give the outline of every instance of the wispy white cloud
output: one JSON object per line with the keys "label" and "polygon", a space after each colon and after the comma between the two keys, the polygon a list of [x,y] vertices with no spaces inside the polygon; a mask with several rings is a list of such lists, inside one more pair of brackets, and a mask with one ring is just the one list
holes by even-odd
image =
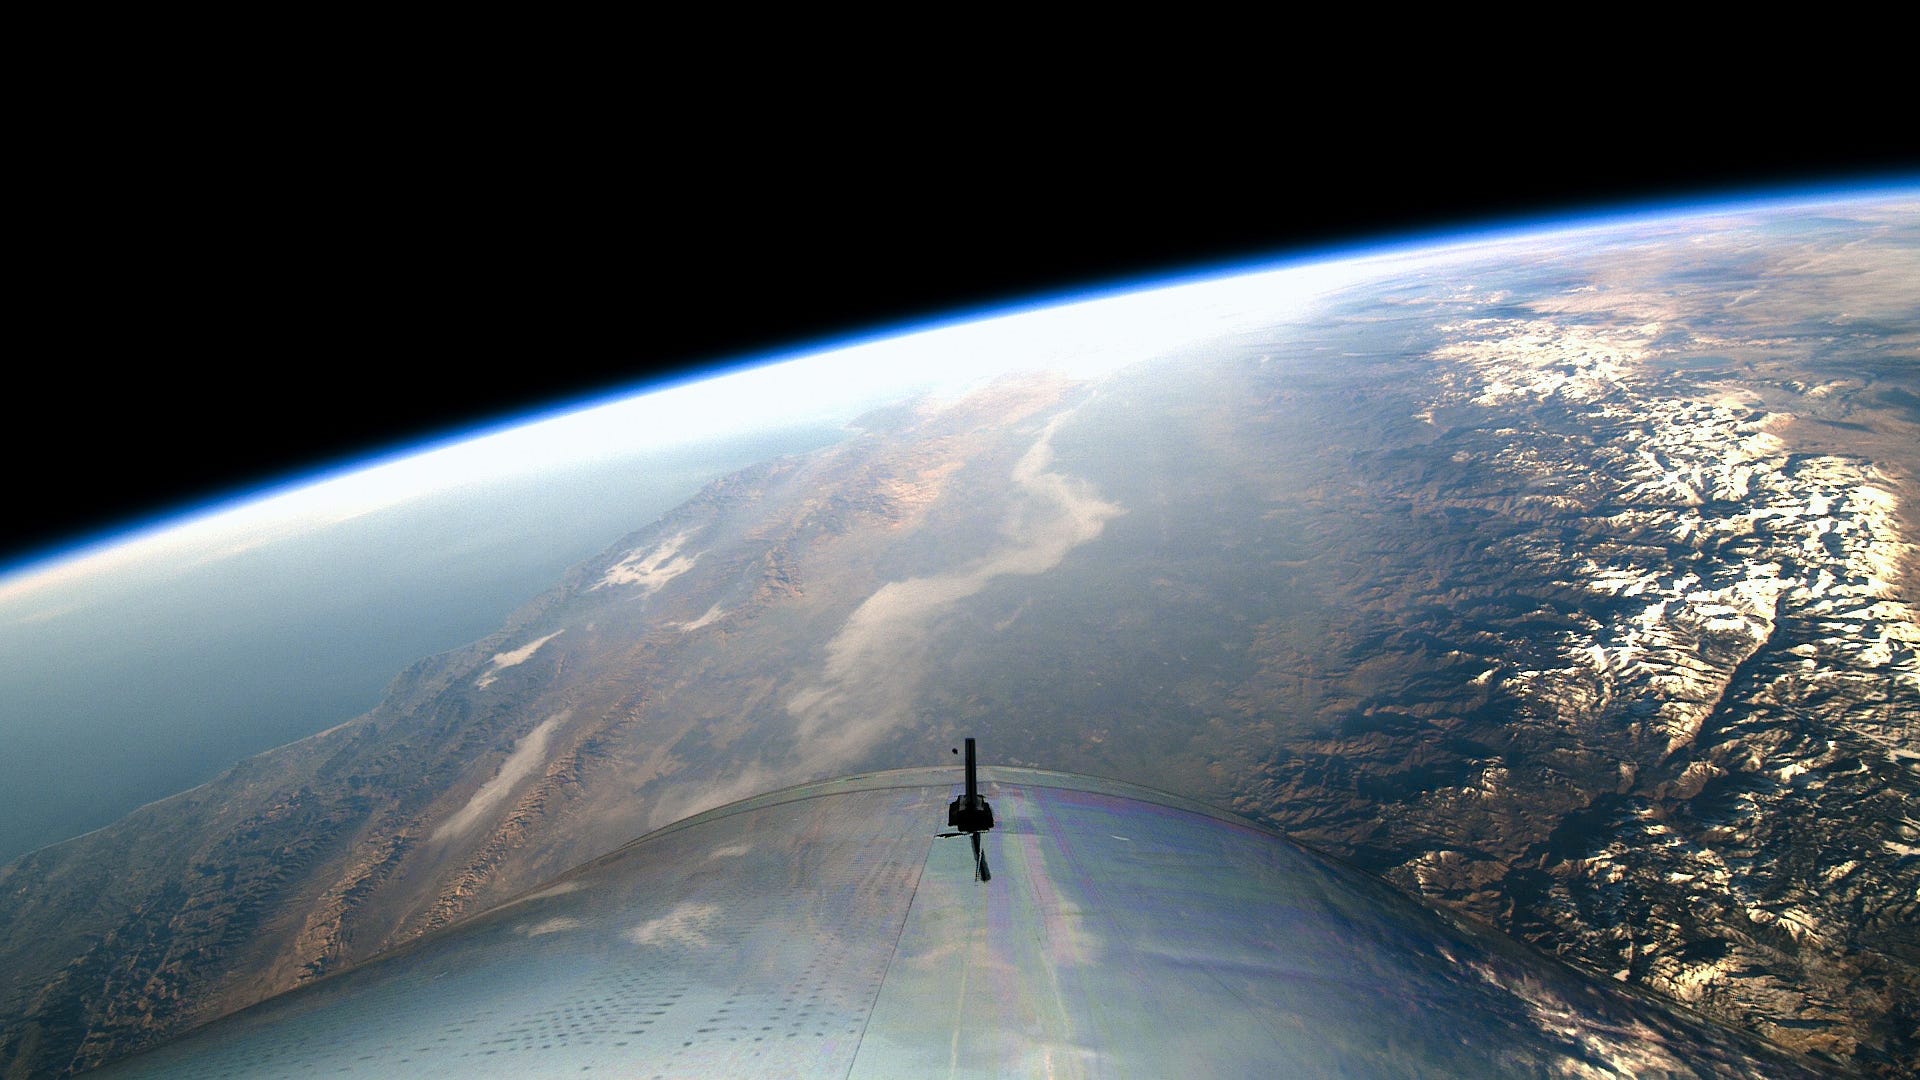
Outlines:
{"label": "wispy white cloud", "polygon": [[462,808],[435,830],[431,836],[434,841],[454,840],[472,829],[488,814],[496,810],[511,794],[514,787],[544,762],[548,744],[555,729],[570,716],[570,711],[564,710],[546,720],[522,737],[496,774],[477,791]]}
{"label": "wispy white cloud", "polygon": [[491,685],[496,680],[498,672],[506,668],[516,666],[528,660],[544,645],[565,631],[561,630],[537,639],[518,649],[497,653],[491,658],[491,666],[476,681],[476,686],[483,689]]}
{"label": "wispy white cloud", "polygon": [[721,618],[725,613],[720,605],[716,603],[709,608],[703,615],[696,619],[678,624],[678,628],[684,632],[691,632],[711,624]]}
{"label": "wispy white cloud", "polygon": [[637,549],[629,553],[611,567],[599,582],[594,585],[594,589],[628,585],[637,587],[644,593],[652,593],[693,567],[702,553],[682,558],[678,553],[690,535],[682,532],[651,549]]}
{"label": "wispy white cloud", "polygon": [[1100,536],[1107,522],[1125,511],[1117,504],[1103,499],[1086,481],[1052,470],[1054,433],[1070,413],[1055,417],[1011,472],[1016,497],[1002,531],[1006,542],[1001,548],[950,572],[892,582],[881,587],[854,611],[830,643],[819,679],[789,698],[788,706],[814,765],[839,764],[896,725],[909,712],[928,663],[928,653],[935,624],[945,611],[1001,577],[1042,574],[1054,568],[1075,548]]}

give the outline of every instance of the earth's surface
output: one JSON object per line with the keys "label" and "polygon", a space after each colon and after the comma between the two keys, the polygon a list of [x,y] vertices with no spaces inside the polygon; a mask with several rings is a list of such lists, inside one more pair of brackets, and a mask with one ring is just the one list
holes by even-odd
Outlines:
{"label": "earth's surface", "polygon": [[1242,283],[1206,319],[1156,329],[1151,356],[1104,371],[1012,371],[984,385],[865,412],[843,441],[731,473],[576,567],[483,640],[407,667],[369,714],[240,763],[214,781],[0,868],[0,1062],[11,1076],[91,1066],[470,914],[657,827],[739,797],[855,771],[939,763],[960,735],[978,735],[991,761],[1115,777],[1190,796],[1267,823],[1571,962],[1663,994],[1791,1048],[1866,1072],[1909,1072],[1920,1053],[1920,638],[1913,593],[1920,444],[1920,192],[1646,218],[1304,268],[1315,295],[1276,282],[1270,307]]}

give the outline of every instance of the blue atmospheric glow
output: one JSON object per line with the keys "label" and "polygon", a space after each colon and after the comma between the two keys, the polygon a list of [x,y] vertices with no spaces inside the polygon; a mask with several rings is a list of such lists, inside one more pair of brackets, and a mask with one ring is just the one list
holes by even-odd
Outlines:
{"label": "blue atmospheric glow", "polygon": [[600,394],[543,405],[517,417],[455,429],[375,455],[342,462],[109,527],[0,566],[0,583],[103,549],[158,535],[190,521],[212,517],[293,491],[580,412],[666,391],[904,337],[1144,292],[1358,259],[1383,259],[1454,247],[1478,246],[1560,234],[1657,225],[1700,215],[1777,211],[1791,207],[1870,200],[1902,193],[1920,195],[1920,172],[1893,172],[1827,181],[1796,181],[1757,186],[1735,193],[1673,197],[1654,196],[1555,213],[1492,218],[1475,225],[1450,225],[1294,251],[1273,257],[1205,264],[1036,295],[1011,303],[957,309],[929,320],[876,326],[850,335],[805,341],[770,354],[718,359],[702,368]]}

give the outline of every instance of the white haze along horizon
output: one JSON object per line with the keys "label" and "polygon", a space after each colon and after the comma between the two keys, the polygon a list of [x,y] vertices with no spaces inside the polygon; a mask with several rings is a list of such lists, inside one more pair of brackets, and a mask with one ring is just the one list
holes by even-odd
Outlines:
{"label": "white haze along horizon", "polygon": [[647,524],[717,477],[774,456],[811,450],[848,436],[847,423],[865,411],[918,396],[951,397],[1008,372],[1052,371],[1087,379],[1201,340],[1294,315],[1315,295],[1358,275],[1347,263],[1319,263],[1162,285],[968,319],[818,351],[532,419],[243,497],[0,573],[0,833],[0,862],[111,823],[140,806],[204,783],[240,759],[324,730],[372,708],[393,676],[420,658],[478,640],[576,564]]}
{"label": "white haze along horizon", "polygon": [[976,312],[926,327],[759,360],[666,387],[649,387],[442,440],[313,477],[300,478],[0,570],[0,621],[37,617],[24,602],[48,590],[124,567],[201,564],[437,492],[767,431],[844,423],[866,410],[921,394],[955,395],[1000,375],[1031,370],[1091,379],[1171,350],[1299,315],[1316,297],[1389,272],[1410,272],[1473,247],[1484,252],[1582,233],[1597,234],[1626,222],[1642,227],[1736,215],[1784,203],[1857,202],[1861,192],[1788,199],[1733,201],[1458,234],[1297,259],[1283,264],[1172,276],[998,311]]}
{"label": "white haze along horizon", "polygon": [[437,492],[769,430],[846,422],[867,410],[920,394],[953,395],[1005,373],[1044,370],[1088,379],[1198,340],[1294,314],[1305,301],[1363,274],[1360,257],[1162,285],[957,322],[767,361],[665,387],[649,388],[603,401],[456,437],[315,478],[294,481],[0,572],[0,620],[36,617],[21,603],[56,587],[125,567],[204,563]]}
{"label": "white haze along horizon", "polygon": [[772,456],[813,449],[840,438],[859,413],[918,395],[952,396],[1005,373],[1043,370],[1091,380],[1133,363],[1303,315],[1318,296],[1389,273],[1410,274],[1432,261],[1575,233],[1747,210],[1752,204],[1726,203],[1452,236],[1109,289],[809,352],[465,436],[248,496],[0,573],[0,774],[0,861],[109,823],[138,806],[211,779],[235,760],[329,728],[373,706],[387,681],[415,659],[477,640],[567,569],[682,502],[711,479]]}

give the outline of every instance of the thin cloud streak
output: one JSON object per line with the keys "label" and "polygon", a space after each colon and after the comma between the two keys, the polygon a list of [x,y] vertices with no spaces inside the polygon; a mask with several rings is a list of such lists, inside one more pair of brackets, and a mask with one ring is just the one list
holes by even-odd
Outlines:
{"label": "thin cloud streak", "polygon": [[1069,413],[1054,418],[1012,471],[1011,478],[1020,495],[1003,530],[1010,543],[987,556],[948,573],[891,582],[881,587],[855,610],[829,645],[819,681],[792,696],[787,706],[807,749],[808,764],[816,769],[843,764],[907,717],[927,668],[933,634],[941,616],[955,604],[1007,576],[1033,576],[1052,570],[1074,549],[1095,539],[1124,508],[1102,498],[1086,481],[1050,470],[1053,460],[1052,437]]}

